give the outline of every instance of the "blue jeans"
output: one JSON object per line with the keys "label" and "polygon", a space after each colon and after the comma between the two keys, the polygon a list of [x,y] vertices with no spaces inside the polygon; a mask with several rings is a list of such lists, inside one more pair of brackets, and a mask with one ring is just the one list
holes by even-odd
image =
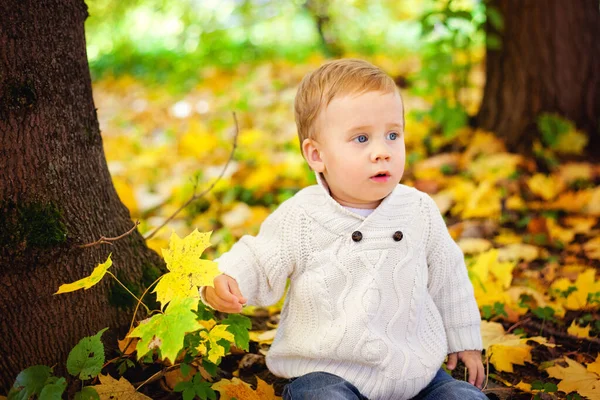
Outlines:
{"label": "blue jeans", "polygon": [[[285,386],[283,393],[283,400],[369,400],[360,393],[356,387],[339,376],[325,372],[313,372],[294,379],[291,383]],[[454,379],[444,369],[440,368],[435,377],[413,400],[466,400],[489,399],[481,390],[467,382]]]}

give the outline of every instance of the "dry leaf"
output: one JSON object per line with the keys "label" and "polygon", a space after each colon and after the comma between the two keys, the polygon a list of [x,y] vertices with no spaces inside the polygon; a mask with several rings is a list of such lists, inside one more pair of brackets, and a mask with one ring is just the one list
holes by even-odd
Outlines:
{"label": "dry leaf", "polygon": [[588,338],[590,337],[589,333],[591,328],[591,325],[585,326],[587,327],[582,327],[576,324],[575,319],[567,330],[567,333],[571,335],[583,338]]}
{"label": "dry leaf", "polygon": [[122,376],[118,381],[109,375],[99,375],[100,385],[93,386],[100,398],[100,400],[150,400],[152,399],[136,391],[132,384],[124,378]]}
{"label": "dry leaf", "polygon": [[581,395],[586,397],[590,400],[600,400],[600,377],[597,373],[590,372],[581,364],[569,358],[563,358],[569,366],[563,367],[557,364],[555,366],[547,368],[546,371],[550,377],[561,379],[558,385],[558,390],[568,393],[575,391]]}
{"label": "dry leaf", "polygon": [[281,400],[281,397],[275,396],[274,388],[257,377],[257,388],[255,392],[250,385],[237,378],[230,380],[224,379],[212,385],[212,389],[219,392],[221,396],[221,400],[229,400],[233,399],[242,400]]}
{"label": "dry leaf", "polygon": [[484,252],[488,250],[492,247],[492,243],[489,240],[481,238],[463,238],[458,241],[458,244],[464,254],[475,254]]}

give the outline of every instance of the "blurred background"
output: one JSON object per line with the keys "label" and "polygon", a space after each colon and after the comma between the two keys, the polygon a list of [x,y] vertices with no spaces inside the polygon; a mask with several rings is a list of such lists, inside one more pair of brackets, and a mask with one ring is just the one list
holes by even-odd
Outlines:
{"label": "blurred background", "polygon": [[293,112],[295,90],[303,75],[330,58],[357,57],[369,60],[393,76],[402,90],[408,117],[407,140],[409,165],[425,159],[453,139],[478,108],[483,92],[486,6],[479,0],[441,1],[350,1],[190,0],[175,2],[159,0],[96,0],[88,2],[90,16],[86,23],[87,51],[94,84],[94,95],[111,175],[122,200],[142,223],[142,233],[156,227],[194,192],[204,190],[221,172],[231,152],[235,126],[232,113],[236,112],[239,125],[239,142],[233,161],[212,193],[195,202],[149,242],[154,249],[165,247],[172,228],[182,236],[195,227],[205,231],[214,230],[218,253],[244,233],[253,233],[271,209],[314,180],[299,151]]}
{"label": "blurred background", "polygon": [[[193,195],[207,189],[220,175],[231,154],[235,132],[239,132],[236,152],[223,177],[209,193],[192,203],[147,242],[153,249],[167,248],[172,230],[184,237],[194,229],[213,232],[213,246],[206,255],[211,259],[226,250],[243,234],[255,234],[264,218],[279,204],[315,180],[300,154],[292,106],[297,86],[304,75],[330,58],[355,57],[366,59],[388,72],[401,88],[406,110],[407,169],[401,182],[430,193],[445,216],[451,233],[464,251],[469,266],[483,250],[506,249],[506,259],[530,269],[530,263],[550,257],[559,262],[597,262],[600,243],[593,228],[600,213],[599,165],[589,161],[590,128],[594,124],[593,103],[577,103],[578,99],[599,100],[598,90],[584,83],[575,66],[593,65],[593,54],[599,48],[593,34],[597,26],[583,5],[597,12],[597,2],[582,0],[574,3],[465,0],[293,0],[189,0],[174,2],[159,0],[91,0],[86,25],[87,49],[94,87],[94,95],[108,164],[117,191],[147,236]],[[477,297],[481,307],[499,300],[488,295]],[[576,40],[583,44],[584,54],[570,53]],[[552,109],[562,110],[578,119],[577,124]],[[566,15],[562,24],[549,17],[558,13]],[[569,77],[580,83],[564,84]],[[550,282],[540,282],[543,292]]]}

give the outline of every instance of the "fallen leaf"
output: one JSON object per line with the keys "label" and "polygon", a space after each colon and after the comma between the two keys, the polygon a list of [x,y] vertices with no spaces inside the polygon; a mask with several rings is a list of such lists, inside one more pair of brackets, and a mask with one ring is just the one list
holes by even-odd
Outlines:
{"label": "fallen leaf", "polygon": [[252,341],[257,342],[261,344],[271,344],[273,341],[275,337],[277,330],[278,329],[271,329],[273,330],[261,331],[250,331],[249,333],[251,342]]}
{"label": "fallen leaf", "polygon": [[239,400],[281,400],[281,397],[276,396],[273,387],[257,377],[257,388],[255,392],[250,385],[237,378],[230,380],[224,379],[212,385],[213,390],[220,392],[221,400],[230,400],[234,399]]}
{"label": "fallen leaf", "polygon": [[598,374],[600,377],[600,352],[597,356],[595,361],[594,362],[587,365],[587,369],[590,373],[591,372]]}
{"label": "fallen leaf", "polygon": [[582,338],[588,338],[590,337],[589,333],[591,328],[591,324],[585,327],[578,326],[574,320],[567,330],[568,334]]}
{"label": "fallen leaf", "polygon": [[481,332],[484,350],[495,368],[499,371],[513,372],[513,364],[525,365],[525,362],[532,362],[532,357],[531,352],[532,346],[525,343],[531,340],[547,346],[555,346],[548,343],[546,338],[540,337],[522,338],[516,335],[505,332],[503,327],[500,323],[487,321],[482,321],[481,326]]}
{"label": "fallen leaf", "polygon": [[550,377],[556,378],[561,380],[558,384],[558,390],[568,393],[575,391],[581,395],[586,397],[590,400],[600,400],[600,377],[597,373],[590,372],[581,364],[567,357],[561,360],[564,361],[569,365],[567,367],[563,367],[557,364],[555,366],[547,368],[546,371]]}
{"label": "fallen leaf", "polygon": [[545,200],[550,200],[554,199],[557,195],[563,191],[565,186],[561,178],[553,175],[549,176],[537,173],[527,180],[527,184],[531,192],[537,195]]}
{"label": "fallen leaf", "polygon": [[489,240],[481,238],[463,238],[458,241],[459,248],[460,247],[464,254],[475,254],[484,252],[488,250],[492,247],[492,243]]}
{"label": "fallen leaf", "polygon": [[99,375],[100,385],[93,386],[101,400],[152,400],[148,397],[139,392],[137,392],[131,383],[122,377],[118,381],[109,375]]}
{"label": "fallen leaf", "polygon": [[498,249],[498,260],[502,262],[505,261],[532,261],[543,256],[542,254],[546,251],[534,245],[521,243],[516,243],[514,244],[510,244]]}
{"label": "fallen leaf", "polygon": [[570,292],[566,298],[560,296],[559,300],[564,306],[566,308],[570,310],[576,310],[589,308],[593,306],[593,303],[588,304],[588,296],[593,295],[600,291],[600,281],[595,279],[596,271],[592,268],[588,268],[578,274],[575,283],[566,278],[560,278],[553,282],[550,289],[566,292],[569,288],[574,286],[577,290]]}

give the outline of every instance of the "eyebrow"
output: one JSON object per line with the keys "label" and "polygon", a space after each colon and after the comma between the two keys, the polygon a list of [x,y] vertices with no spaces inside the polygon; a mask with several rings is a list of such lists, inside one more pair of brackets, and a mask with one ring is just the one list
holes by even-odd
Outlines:
{"label": "eyebrow", "polygon": [[[365,125],[361,126],[358,126],[350,128],[349,131],[352,132],[356,131],[365,130],[372,128],[372,126],[370,125]],[[400,123],[392,123],[386,125],[386,129],[390,129],[395,128],[403,129],[404,128],[402,124]]]}

